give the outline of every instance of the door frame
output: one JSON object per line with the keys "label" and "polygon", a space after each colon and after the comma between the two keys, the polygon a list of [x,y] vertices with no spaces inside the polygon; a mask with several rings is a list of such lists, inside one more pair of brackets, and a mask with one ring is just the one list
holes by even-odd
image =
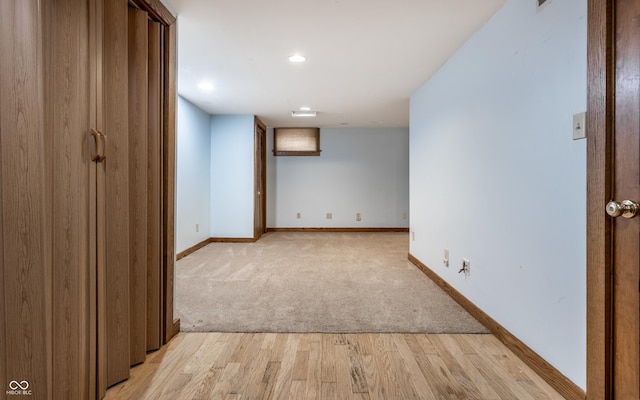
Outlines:
{"label": "door frame", "polygon": [[588,399],[610,399],[612,395],[612,301],[613,291],[612,222],[604,211],[605,204],[612,198],[613,180],[614,105],[615,93],[615,0],[588,0],[587,83],[588,87],[587,104],[587,124],[588,130],[587,151],[587,317],[586,391]]}
{"label": "door frame", "polygon": [[[254,151],[254,216],[254,235],[253,239],[257,241],[266,231],[266,195],[267,191],[266,178],[266,137],[267,133],[266,126],[258,117],[254,117],[254,134],[255,138]],[[261,181],[263,187],[259,187]]]}

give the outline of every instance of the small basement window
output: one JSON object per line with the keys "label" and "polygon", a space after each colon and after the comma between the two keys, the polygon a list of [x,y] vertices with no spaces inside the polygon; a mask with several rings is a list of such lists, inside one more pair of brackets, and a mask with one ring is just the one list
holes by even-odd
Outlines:
{"label": "small basement window", "polygon": [[273,152],[274,156],[319,156],[321,151],[320,148],[320,132],[319,128],[274,128],[274,147]]}

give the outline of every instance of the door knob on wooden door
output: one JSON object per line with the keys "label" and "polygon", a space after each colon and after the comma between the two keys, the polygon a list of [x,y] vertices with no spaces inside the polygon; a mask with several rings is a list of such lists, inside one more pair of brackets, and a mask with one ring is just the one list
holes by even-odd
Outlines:
{"label": "door knob on wooden door", "polygon": [[619,203],[613,200],[611,200],[606,206],[606,211],[609,216],[613,217],[617,217],[621,216],[625,218],[633,218],[638,213],[639,207],[638,203],[630,200],[624,200]]}

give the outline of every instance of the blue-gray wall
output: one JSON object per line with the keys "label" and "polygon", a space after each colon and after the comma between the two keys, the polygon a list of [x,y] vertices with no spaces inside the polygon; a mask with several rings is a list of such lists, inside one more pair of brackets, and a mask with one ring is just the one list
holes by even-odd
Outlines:
{"label": "blue-gray wall", "polygon": [[[268,213],[268,226],[280,228],[301,227],[347,227],[351,228],[382,227],[409,227],[409,129],[322,128],[320,133],[321,157],[273,157],[272,130],[268,132]],[[361,221],[356,220],[356,213],[361,213]],[[332,219],[325,218],[327,213],[332,213]],[[301,219],[296,218],[299,212]]]}
{"label": "blue-gray wall", "polygon": [[254,211],[254,115],[212,115],[211,120],[211,236],[227,238],[253,238]]}
{"label": "blue-gray wall", "polygon": [[[410,123],[410,180],[411,230],[415,235],[410,252],[584,390],[586,384],[586,140],[572,141],[572,115],[586,110],[586,69],[587,13],[586,0],[554,0],[537,14],[534,1],[509,0],[502,9],[441,68],[438,73],[411,96]],[[467,277],[458,273],[463,256],[471,261],[471,274]],[[450,249],[451,267],[445,267],[442,261],[444,248]]]}
{"label": "blue-gray wall", "polygon": [[[176,251],[180,252],[210,237],[210,185],[211,157],[210,150],[211,146],[210,115],[206,113],[182,97],[178,97],[177,119],[178,123],[177,131],[176,212]],[[196,225],[200,226],[196,232]]]}
{"label": "blue-gray wall", "polygon": [[[363,129],[355,128],[321,129],[322,156],[318,157],[272,157],[272,128],[267,131],[267,227],[409,227],[409,129]],[[178,104],[178,159],[177,174],[176,251],[180,252],[210,237],[253,238],[254,197],[254,117],[250,115],[209,115],[180,96]],[[327,221],[325,213],[333,213],[333,219]],[[361,213],[361,221],[356,221],[356,213]]]}

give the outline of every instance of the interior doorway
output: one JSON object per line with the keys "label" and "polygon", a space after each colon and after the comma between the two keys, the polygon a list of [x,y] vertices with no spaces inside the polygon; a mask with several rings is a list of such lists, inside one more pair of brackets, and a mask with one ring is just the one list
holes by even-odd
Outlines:
{"label": "interior doorway", "polygon": [[[587,240],[587,393],[589,399],[623,399],[640,398],[640,244],[640,217],[628,218],[616,216],[615,207],[625,200],[640,202],[640,27],[636,21],[640,11],[640,0],[623,1],[617,0],[590,0],[588,12],[588,73]],[[615,202],[610,205],[613,216],[607,215],[604,208],[611,201]]]}
{"label": "interior doorway", "polygon": [[266,126],[255,116],[255,172],[254,217],[254,240],[258,240],[266,231]]}

